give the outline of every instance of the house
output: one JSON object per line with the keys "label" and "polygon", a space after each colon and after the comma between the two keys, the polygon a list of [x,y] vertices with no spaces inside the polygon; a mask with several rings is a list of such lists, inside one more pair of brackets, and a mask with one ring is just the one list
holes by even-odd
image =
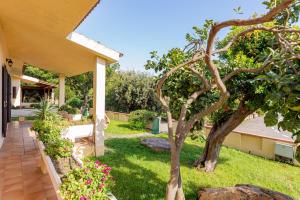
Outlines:
{"label": "house", "polygon": [[[290,148],[291,151],[296,147],[295,140],[290,132],[281,130],[276,126],[270,127],[266,127],[263,117],[259,116],[252,116],[254,117],[249,117],[229,134],[225,139],[223,143],[224,145],[252,154],[264,157],[270,159],[275,159],[279,155],[282,153],[277,151],[284,146],[286,154]],[[205,135],[208,135],[212,125],[206,125]]]}
{"label": "house", "polygon": [[65,76],[72,76],[91,71],[94,73],[93,101],[94,103],[93,108],[96,155],[102,155],[104,152],[104,134],[105,112],[105,67],[108,65],[118,61],[122,54],[105,46],[74,31],[100,1],[98,0],[47,0],[43,1],[29,0],[24,1],[20,0],[10,0],[1,2],[0,7],[0,59],[1,67],[0,86],[1,90],[0,95],[0,128],[2,133],[0,135],[0,147],[5,139],[7,124],[10,120],[11,98],[14,105],[21,104],[19,100],[22,94],[16,79],[29,82],[44,88],[47,96],[51,95],[48,89],[53,89],[54,86],[23,76],[22,72],[24,64],[29,64],[59,74],[59,82],[58,86],[59,94],[59,106],[65,104]]}
{"label": "house", "polygon": [[36,78],[24,75],[16,75],[12,74],[11,77],[11,101],[12,107],[30,107],[34,104],[38,103],[43,99],[44,99],[53,103],[55,103],[54,93],[54,89],[57,88],[57,85],[40,80]]}

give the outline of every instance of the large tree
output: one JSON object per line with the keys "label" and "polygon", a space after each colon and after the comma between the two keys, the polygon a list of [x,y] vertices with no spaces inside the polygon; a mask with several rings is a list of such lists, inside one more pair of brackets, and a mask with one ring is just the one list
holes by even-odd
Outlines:
{"label": "large tree", "polygon": [[160,111],[161,107],[159,102],[155,96],[155,90],[153,89],[155,86],[155,79],[147,74],[133,71],[121,72],[123,71],[119,71],[113,74],[107,79],[106,96],[106,108],[113,111],[122,112],[126,112],[128,113],[135,110],[140,109],[145,109],[153,111]]}
{"label": "large tree", "polygon": [[[182,185],[182,179],[180,173],[180,153],[185,139],[188,135],[195,127],[202,124],[204,117],[220,112],[226,113],[230,98],[237,95],[234,87],[229,89],[230,82],[234,82],[235,76],[252,76],[252,80],[256,75],[277,66],[284,68],[296,59],[297,54],[297,50],[293,48],[298,43],[294,43],[298,36],[299,31],[290,27],[289,19],[293,17],[294,11],[299,9],[299,1],[287,0],[282,1],[277,1],[265,2],[270,8],[269,12],[262,16],[244,20],[240,19],[229,20],[219,23],[208,20],[202,29],[195,28],[198,37],[193,37],[189,34],[187,38],[190,43],[185,49],[173,49],[167,54],[159,58],[155,52],[152,53],[152,60],[148,61],[146,67],[154,69],[161,74],[157,86],[156,91],[159,98],[167,113],[168,121],[168,136],[171,147],[171,164],[170,177],[166,191],[166,199],[184,199],[184,195]],[[231,65],[220,58],[218,56],[230,51],[232,46],[242,37],[248,34],[257,31],[265,31],[274,35],[278,44],[276,49],[269,49],[260,59],[260,63],[242,62],[242,67],[238,63]],[[209,158],[205,162],[206,168],[209,170],[215,167],[216,160],[211,159],[210,155],[217,155],[219,151],[219,147],[218,143],[222,143],[222,130],[218,130],[216,133],[208,137],[208,142],[207,152]],[[216,43],[216,36],[222,30],[229,27],[242,27],[240,32],[228,39],[227,43],[220,48]],[[247,103],[248,97],[242,94],[240,98],[244,98],[239,103],[237,110],[244,110],[244,106],[248,107]],[[172,117],[178,118],[177,130],[173,131]],[[237,123],[229,120],[228,124]],[[214,145],[214,149],[209,147]],[[224,128],[230,128],[225,125]],[[233,119],[237,118],[236,114]],[[177,80],[180,84],[176,84]]]}
{"label": "large tree", "polygon": [[92,98],[91,92],[93,85],[93,72],[86,72],[86,73],[71,77],[67,77],[66,81],[66,85],[69,85],[71,90],[73,90],[75,93],[77,98],[82,99],[83,101],[83,106],[84,108],[88,107],[88,102],[93,99]]}

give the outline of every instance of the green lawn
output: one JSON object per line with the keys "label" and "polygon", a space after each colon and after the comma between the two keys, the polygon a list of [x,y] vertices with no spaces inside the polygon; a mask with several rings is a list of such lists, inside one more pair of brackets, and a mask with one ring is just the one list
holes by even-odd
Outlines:
{"label": "green lawn", "polygon": [[106,128],[105,133],[110,134],[133,134],[144,133],[148,131],[144,129],[139,130],[133,129],[130,127],[128,122],[123,121],[111,120],[109,125],[107,129]]}
{"label": "green lawn", "polygon": [[[199,187],[216,187],[233,186],[240,183],[247,183],[265,187],[288,194],[294,198],[300,200],[300,168],[250,155],[230,148],[223,147],[218,166],[214,173],[207,174],[201,171],[198,171],[191,167],[193,162],[201,152],[203,148],[202,142],[188,140],[183,149],[181,157],[183,182],[184,182],[184,188],[187,200],[191,200],[196,199],[197,191]],[[168,152],[157,153],[139,144],[140,139],[110,139],[105,141],[107,151],[105,155],[98,159],[112,167],[112,175],[114,176],[115,184],[112,188],[113,193],[119,200],[138,200],[143,199],[147,200],[151,199],[160,200],[164,199],[165,189],[169,174],[170,156]]]}

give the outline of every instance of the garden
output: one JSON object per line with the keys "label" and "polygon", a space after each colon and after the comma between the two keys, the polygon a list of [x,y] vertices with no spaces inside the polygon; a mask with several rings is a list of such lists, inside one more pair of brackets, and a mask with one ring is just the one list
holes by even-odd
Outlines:
{"label": "garden", "polygon": [[[207,173],[196,169],[192,167],[194,161],[203,151],[204,143],[198,140],[192,140],[188,139],[183,148],[181,155],[181,170],[184,184],[186,199],[197,199],[197,191],[202,187],[208,188],[225,187],[246,183],[268,188],[277,191],[288,194],[296,200],[299,199],[300,189],[300,168],[291,165],[269,160],[238,151],[227,147],[223,147],[220,156],[219,164],[214,173]],[[107,164],[112,167],[111,173],[113,177],[114,184],[111,188],[112,193],[119,199],[125,200],[142,199],[148,200],[149,199],[165,199],[165,188],[168,181],[170,166],[170,152],[156,152],[141,145],[140,139],[134,138],[129,139],[110,139],[105,141],[107,151],[104,156],[97,158],[102,162]]]}
{"label": "garden", "polygon": [[[42,102],[33,125],[32,129],[38,133],[38,138],[45,146],[45,152],[51,159],[62,182],[60,186],[61,195],[66,199],[87,199],[91,196],[95,199],[106,199],[111,192],[118,199],[164,199],[164,192],[165,186],[168,180],[168,172],[170,169],[170,152],[156,152],[142,145],[139,138],[112,138],[105,141],[106,150],[105,155],[97,158],[92,156],[87,158],[81,163],[74,159],[72,152],[73,143],[66,138],[61,138],[61,131],[71,123],[58,114],[58,111],[47,102]],[[238,151],[227,147],[223,147],[220,155],[218,168],[212,173],[207,173],[193,168],[193,161],[197,159],[198,155],[202,154],[205,142],[202,138],[196,139],[187,139],[183,147],[181,155],[181,172],[185,181],[184,185],[187,199],[196,199],[199,188],[216,187],[225,187],[232,186],[237,184],[246,183],[264,187],[287,194],[296,199],[299,197],[300,190],[299,186],[300,182],[300,168],[286,164],[269,160]],[[139,119],[140,115],[146,112],[144,111],[135,112],[134,117],[129,118],[129,122],[111,120],[111,128],[108,127],[107,131],[117,134],[129,135],[136,134],[145,129],[139,129],[141,124],[137,124],[137,130],[132,124],[136,118]],[[160,134],[152,137],[167,138],[167,134]],[[119,125],[121,129],[116,129]]]}
{"label": "garden", "polygon": [[[128,121],[112,120],[107,124],[106,135],[134,135],[148,131],[149,124],[156,116],[162,116],[168,121],[168,133],[151,137],[160,137],[167,140],[170,146],[169,152],[156,152],[143,146],[138,138],[110,138],[105,141],[106,151],[104,156],[96,158],[89,156],[82,161],[74,156],[72,151],[75,138],[63,137],[62,130],[71,125],[90,124],[93,120],[88,111],[92,104],[91,99],[92,74],[89,73],[68,79],[70,88],[68,102],[59,108],[59,112],[51,110],[48,104],[41,106],[38,117],[33,124],[33,130],[38,133],[38,139],[43,142],[46,154],[51,158],[62,181],[60,188],[62,196],[66,199],[107,199],[110,190],[118,199],[195,199],[202,195],[200,188],[224,188],[218,194],[237,196],[246,199],[255,194],[257,198],[263,195],[271,199],[278,195],[285,199],[290,199],[286,194],[296,199],[300,197],[300,168],[288,164],[280,163],[251,155],[223,146],[224,139],[249,116],[255,113],[263,113],[265,125],[289,132],[295,137],[294,146],[299,146],[300,120],[299,94],[300,90],[299,75],[299,27],[294,24],[298,21],[300,5],[291,0],[263,2],[268,11],[265,15],[243,20],[231,20],[218,23],[207,19],[202,27],[194,27],[194,33],[185,35],[188,43],[184,48],[174,48],[160,56],[156,50],[150,53],[151,57],[145,65],[145,69],[155,71],[155,77],[140,73],[119,71],[117,64],[107,68],[106,108],[113,111],[130,113]],[[238,184],[251,184],[260,188],[258,193],[255,188],[245,193],[235,190],[228,195],[226,187],[234,187]],[[203,127],[209,122],[212,126],[207,137],[202,138]],[[216,39],[219,32],[230,27],[228,32],[222,40]],[[298,147],[292,154],[299,159],[300,152]],[[89,131],[85,136],[94,137],[93,132]],[[210,199],[210,190],[203,199]],[[70,121],[78,121],[71,124],[62,118],[62,116]]]}
{"label": "garden", "polygon": [[[50,175],[50,176],[55,177],[52,182],[60,191],[59,197],[68,200],[76,200],[74,199],[86,200],[91,198],[107,200],[112,198],[109,192],[109,186],[112,182],[110,173],[111,169],[110,167],[97,161],[84,161],[74,155],[74,143],[67,137],[62,134],[64,129],[73,124],[61,115],[59,113],[56,107],[45,101],[42,101],[39,106],[39,110],[36,114],[36,118],[33,123],[32,130],[36,132],[38,140],[42,143],[39,146],[45,167]],[[44,158],[44,154],[51,159]],[[52,167],[56,170],[51,170]]]}

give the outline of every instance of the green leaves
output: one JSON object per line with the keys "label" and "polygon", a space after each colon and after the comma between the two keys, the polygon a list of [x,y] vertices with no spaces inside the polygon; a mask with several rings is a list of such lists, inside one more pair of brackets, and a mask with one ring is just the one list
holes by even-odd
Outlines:
{"label": "green leaves", "polygon": [[131,112],[129,116],[129,125],[133,128],[139,130],[146,129],[148,124],[151,123],[155,116],[156,118],[157,114],[157,113],[146,110],[138,110]]}
{"label": "green leaves", "polygon": [[34,121],[32,129],[38,133],[38,138],[43,142],[45,146],[45,150],[46,154],[55,159],[70,157],[73,144],[72,142],[66,139],[61,138],[61,132],[67,125],[67,121],[63,119],[57,112],[57,110],[50,110],[50,104],[47,102],[42,102],[40,107],[41,107],[38,113],[38,119]]}
{"label": "green leaves", "polygon": [[26,64],[25,67],[24,71],[24,75],[26,75],[37,78],[41,80],[46,81],[50,83],[58,84],[58,77],[55,73],[49,72],[45,70],[40,69],[31,65]]}
{"label": "green leaves", "polygon": [[146,109],[159,112],[161,111],[161,107],[159,102],[155,96],[155,88],[156,80],[145,73],[141,73],[132,71],[126,72],[117,72],[111,77],[107,79],[106,90],[106,109],[113,111],[122,112],[126,112],[128,113],[135,110],[140,109]]}
{"label": "green leaves", "polygon": [[273,126],[277,125],[278,121],[278,113],[276,111],[272,110],[269,111],[265,114],[264,121],[267,127],[268,126]]}
{"label": "green leaves", "polygon": [[97,161],[85,161],[83,167],[77,167],[68,173],[62,180],[62,185],[60,186],[60,190],[63,196],[63,199],[70,200],[88,199],[93,200],[107,200],[108,198],[109,187],[112,185],[112,176],[110,175],[111,167],[107,166],[106,164],[102,164],[100,161],[96,160]]}
{"label": "green leaves", "polygon": [[238,7],[233,9],[235,13],[239,14],[243,14],[242,8],[239,6]]}

